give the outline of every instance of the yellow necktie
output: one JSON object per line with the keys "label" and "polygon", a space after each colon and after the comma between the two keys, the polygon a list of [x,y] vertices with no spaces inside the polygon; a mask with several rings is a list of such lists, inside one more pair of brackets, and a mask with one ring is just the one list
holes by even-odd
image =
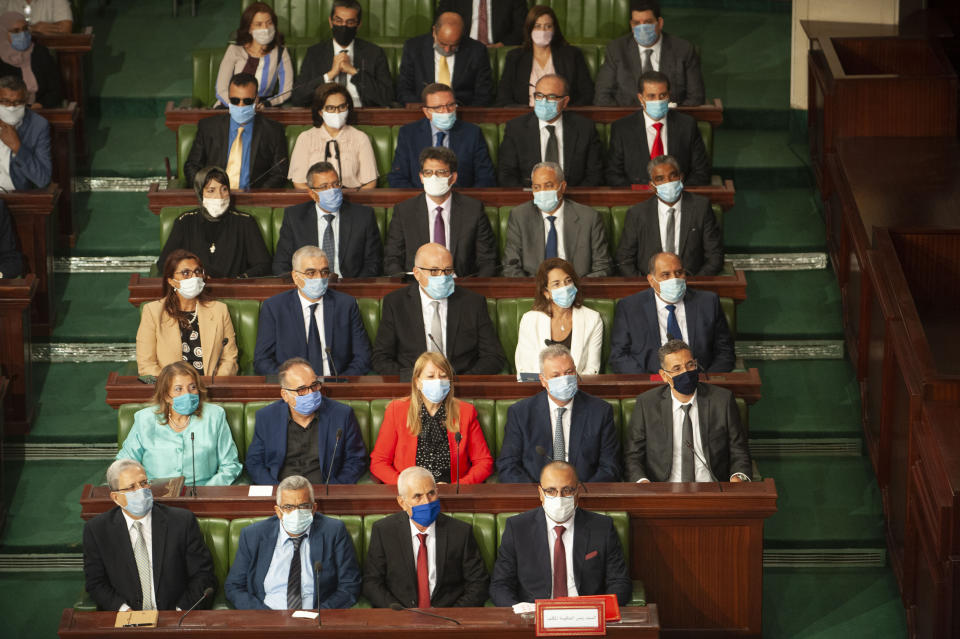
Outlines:
{"label": "yellow necktie", "polygon": [[451,86],[450,70],[445,56],[440,56],[440,58],[437,73],[437,82],[449,86]]}
{"label": "yellow necktie", "polygon": [[230,188],[236,189],[240,188],[240,175],[241,171],[243,150],[242,145],[242,134],[245,127],[238,127],[236,136],[231,146],[228,156],[226,171],[230,181]]}

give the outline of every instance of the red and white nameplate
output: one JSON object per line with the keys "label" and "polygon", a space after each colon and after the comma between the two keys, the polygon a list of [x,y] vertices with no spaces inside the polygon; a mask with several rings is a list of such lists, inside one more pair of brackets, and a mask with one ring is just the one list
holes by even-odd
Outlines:
{"label": "red and white nameplate", "polygon": [[597,636],[606,634],[605,621],[605,601],[601,599],[579,599],[563,600],[543,599],[535,601],[536,636],[556,637],[561,636]]}

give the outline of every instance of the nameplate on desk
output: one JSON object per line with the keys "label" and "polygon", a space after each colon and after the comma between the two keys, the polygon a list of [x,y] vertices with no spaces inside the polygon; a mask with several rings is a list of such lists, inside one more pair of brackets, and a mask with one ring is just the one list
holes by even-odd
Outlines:
{"label": "nameplate on desk", "polygon": [[248,497],[269,497],[273,495],[273,485],[251,485],[248,490]]}
{"label": "nameplate on desk", "polygon": [[116,628],[156,627],[158,620],[158,610],[127,610],[129,611],[118,612],[115,623]]}
{"label": "nameplate on desk", "polygon": [[578,599],[558,600],[548,599],[535,601],[536,636],[594,636],[606,634],[605,621],[605,601],[601,599]]}

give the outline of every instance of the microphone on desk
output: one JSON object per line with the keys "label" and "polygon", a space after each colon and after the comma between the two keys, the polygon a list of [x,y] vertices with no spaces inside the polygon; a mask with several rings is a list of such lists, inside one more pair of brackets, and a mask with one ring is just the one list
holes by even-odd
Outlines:
{"label": "microphone on desk", "polygon": [[317,599],[317,615],[318,627],[321,627],[321,622],[319,602],[319,577],[322,567],[322,562],[319,560],[313,562],[314,580],[314,595]]}
{"label": "microphone on desk", "polygon": [[417,608],[407,608],[398,603],[395,602],[390,604],[390,609],[397,611],[407,611],[437,618],[452,622],[458,625],[462,623],[453,618],[440,615]]}
{"label": "microphone on desk", "polygon": [[192,467],[192,482],[191,497],[197,498],[196,483],[195,451],[195,433],[191,431],[190,435],[191,445]]}
{"label": "microphone on desk", "polygon": [[712,480],[718,484],[718,488],[722,489],[719,483],[721,483],[713,473],[710,467],[704,460],[696,450],[691,441],[687,440],[684,440],[684,445],[689,448],[693,453],[698,461],[706,468],[712,479]]}
{"label": "microphone on desk", "polygon": [[343,434],[343,429],[339,427],[336,433],[335,444],[332,455],[331,454],[330,465],[327,475],[325,479],[325,492],[328,497],[329,494],[329,481],[331,476],[335,459],[336,451]]}
{"label": "microphone on desk", "polygon": [[459,460],[459,449],[462,438],[462,434],[459,431],[455,433],[456,453],[456,466],[457,482],[456,493],[459,494],[460,492],[460,483]]}
{"label": "microphone on desk", "polygon": [[219,351],[217,361],[211,373],[211,385],[215,381],[215,377],[221,361],[225,347],[228,343],[229,339],[225,337],[222,340],[220,352]]}
{"label": "microphone on desk", "polygon": [[212,596],[214,593],[214,588],[208,586],[203,592],[201,596],[194,605],[183,614],[180,618],[178,622],[177,627],[181,626],[185,617],[197,607],[202,601],[208,597]]}
{"label": "microphone on desk", "polygon": [[324,351],[326,355],[327,361],[335,379],[334,381],[339,381],[339,375],[333,358],[331,349],[327,346],[324,346]]}
{"label": "microphone on desk", "polygon": [[453,374],[453,378],[452,382],[457,385],[458,381],[458,375],[456,370],[449,358],[446,356],[445,351],[441,348],[437,341],[431,333],[428,333],[427,335],[429,339],[437,349],[440,354],[444,356],[444,357],[450,365],[451,370]]}
{"label": "microphone on desk", "polygon": [[[255,188],[251,186],[274,170],[276,168],[285,162],[288,162],[288,158],[284,157],[254,179],[249,180],[249,184],[248,188]],[[239,190],[239,184],[236,188]]]}

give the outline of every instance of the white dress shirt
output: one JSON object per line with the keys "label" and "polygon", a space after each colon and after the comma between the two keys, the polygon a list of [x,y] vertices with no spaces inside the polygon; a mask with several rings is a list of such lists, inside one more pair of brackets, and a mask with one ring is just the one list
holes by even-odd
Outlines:
{"label": "white dress shirt", "polygon": [[454,69],[456,54],[453,54],[449,56],[441,56],[434,47],[435,77],[434,82],[440,83],[439,74],[440,59],[444,57],[446,58],[446,62],[449,70],[450,82],[452,85],[454,74]]}
{"label": "white dress shirt", "polygon": [[0,143],[0,187],[5,191],[14,191],[15,189],[10,172],[10,165],[12,158],[12,154],[11,150],[6,144]]}
{"label": "white dress shirt", "polygon": [[447,351],[449,351],[447,339],[447,324],[448,298],[441,300],[435,300],[425,293],[423,287],[418,287],[420,292],[424,327],[424,338],[426,346],[426,350],[433,348],[433,343],[430,339],[430,334],[433,315],[433,302],[439,302],[439,308],[443,335],[442,344],[445,356]]}
{"label": "white dress shirt", "polygon": [[[436,522],[430,524],[423,533],[427,535],[426,541],[428,564],[428,581],[430,594],[432,595],[436,586]],[[417,559],[420,547],[420,541],[417,535],[422,534],[411,518],[408,523],[410,525],[414,564],[414,572],[416,575],[417,565]]]}
{"label": "white dress shirt", "polygon": [[667,232],[668,210],[673,207],[675,214],[675,221],[673,245],[678,256],[680,251],[681,205],[682,197],[672,204],[668,204],[657,198],[659,229],[660,229],[661,247],[664,247],[667,243]]}
{"label": "white dress shirt", "polygon": [[547,150],[547,145],[549,138],[549,132],[545,129],[549,125],[555,127],[555,135],[557,139],[559,163],[563,169],[564,164],[563,160],[564,156],[563,147],[563,121],[561,115],[553,122],[548,122],[538,119],[540,135],[540,142],[541,160],[544,162]]}
{"label": "white dress shirt", "polygon": [[[472,0],[472,17],[469,37],[479,41],[479,34],[478,30],[479,24],[479,0]],[[487,26],[487,42],[494,43],[492,32],[492,8],[493,0],[487,0],[486,8],[487,18],[486,16]]]}
{"label": "white dress shirt", "polygon": [[340,270],[339,223],[340,222],[339,211],[335,212],[326,211],[317,204],[315,204],[315,209],[317,214],[318,236],[318,245],[322,248],[324,234],[328,224],[324,216],[327,215],[334,215],[333,220],[331,221],[335,252],[334,260],[330,267],[332,271],[339,274]]}
{"label": "white dress shirt", "polygon": [[569,453],[570,433],[572,409],[575,399],[571,399],[567,404],[562,406],[556,403],[548,393],[547,397],[550,416],[550,427],[549,438],[552,443],[556,427],[557,417],[557,408],[565,408],[562,419],[562,429],[564,441],[564,457],[563,461],[569,461]]}
{"label": "white dress shirt", "polygon": [[558,257],[562,259],[566,259],[563,230],[563,218],[562,214],[565,201],[561,200],[559,206],[553,211],[549,213],[540,212],[543,218],[544,230],[544,246],[546,246],[546,240],[549,235],[551,225],[548,216],[555,216],[554,225],[556,229],[558,241]]}
{"label": "white dress shirt", "polygon": [[[655,294],[654,297],[656,305],[658,325],[661,345],[665,344],[668,340],[667,333],[667,323],[670,310],[666,309],[667,303]],[[674,337],[681,339],[689,344],[689,335],[686,322],[684,301],[682,299],[675,304],[675,312],[680,329],[683,335]]]}
{"label": "white dress shirt", "polygon": [[[548,549],[551,565],[551,584],[554,567],[554,547],[557,536],[554,527],[562,524],[565,528],[562,537],[566,560],[567,592],[567,596],[572,597],[578,596],[575,580],[573,558],[575,510],[573,515],[565,522],[554,522],[547,514],[545,517],[547,528]],[[551,591],[551,597],[555,596]]]}
{"label": "white dress shirt", "polygon": [[452,190],[443,202],[439,205],[434,202],[429,196],[425,196],[428,216],[428,233],[430,242],[434,242],[434,226],[436,222],[437,208],[441,208],[441,215],[444,223],[445,235],[445,245],[448,250],[451,250],[451,242],[450,223],[452,200]]}
{"label": "white dress shirt", "polygon": [[651,47],[645,47],[638,44],[638,51],[640,56],[641,68],[642,68],[645,56],[645,51],[648,50],[652,51],[651,60],[651,66],[654,71],[660,71],[661,48],[663,38],[661,33],[661,35]]}
{"label": "white dress shirt", "polygon": [[[682,437],[684,416],[683,403],[671,392],[671,412],[673,420],[673,447],[671,472],[668,481],[673,482],[680,482],[682,470],[682,455],[686,447]],[[689,413],[692,424],[695,473],[695,482],[710,482],[714,480],[710,470],[704,463],[706,459],[700,434],[700,430],[696,391],[689,403],[691,407]]]}
{"label": "white dress shirt", "polygon": [[[153,590],[152,595],[152,600],[156,608],[156,598],[155,575],[153,556],[152,539],[152,511],[148,512],[145,516],[138,520],[131,517],[121,509],[127,527],[132,549],[136,546],[137,533],[133,527],[136,522],[140,522],[142,527],[142,534],[146,546],[151,567],[151,574]],[[131,609],[127,602],[124,603],[119,610],[120,612]],[[135,568],[135,572],[139,583],[139,573]]]}
{"label": "white dress shirt", "polygon": [[[288,535],[281,523],[277,522],[279,529],[276,543],[267,574],[264,579],[264,603],[268,608],[276,610],[287,610],[287,589],[289,578],[289,573],[294,551],[293,538]],[[299,548],[301,568],[301,604],[300,609],[313,609],[314,581],[314,576],[310,554],[309,527],[304,534]]]}
{"label": "white dress shirt", "polygon": [[[358,108],[363,106],[360,96],[356,87],[353,82],[354,76],[346,74],[347,79],[346,88],[352,99],[354,107]],[[335,58],[341,51],[346,50],[351,65],[354,65],[354,46],[355,40],[350,43],[347,47],[343,47],[333,39],[332,42],[333,54]],[[326,72],[323,77],[325,83],[337,82],[337,76],[330,78]]]}
{"label": "white dress shirt", "polygon": [[[298,299],[301,304],[307,342],[309,342],[310,336],[310,306],[315,303],[318,303],[315,314],[317,321],[317,325],[320,337],[321,348],[325,349],[325,335],[323,305],[324,301],[322,298],[316,302],[312,302],[304,297],[302,293],[298,291]],[[323,371],[317,371],[323,376],[330,376],[329,356],[325,354],[323,361]]]}
{"label": "white dress shirt", "polygon": [[661,140],[665,154],[669,154],[667,134],[668,136],[667,115],[660,120],[655,120],[650,117],[644,109],[643,114],[647,139],[648,151],[652,152],[657,133],[653,125],[656,122],[662,123],[661,134]]}

